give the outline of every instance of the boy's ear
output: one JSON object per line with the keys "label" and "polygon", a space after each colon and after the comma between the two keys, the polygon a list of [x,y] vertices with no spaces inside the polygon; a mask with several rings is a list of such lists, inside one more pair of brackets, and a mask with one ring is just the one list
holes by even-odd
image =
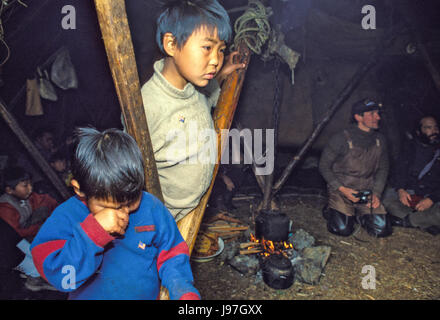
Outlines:
{"label": "boy's ear", "polygon": [[82,192],[81,192],[79,183],[78,182],[76,179],[72,179],[71,182],[72,188],[73,186],[74,191],[78,196],[82,198],[83,197],[85,197],[85,194]]}
{"label": "boy's ear", "polygon": [[174,55],[177,48],[176,38],[175,37],[172,33],[168,32],[164,34],[163,39],[163,43],[162,43],[164,50],[167,55],[172,56]]}

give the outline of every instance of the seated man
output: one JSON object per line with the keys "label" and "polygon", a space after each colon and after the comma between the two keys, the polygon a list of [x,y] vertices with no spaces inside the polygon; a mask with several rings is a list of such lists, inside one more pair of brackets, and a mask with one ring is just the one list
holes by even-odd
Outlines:
{"label": "seated man", "polygon": [[440,140],[438,124],[435,118],[431,116],[424,116],[418,122],[415,137],[404,143],[396,168],[396,173],[394,185],[394,193],[387,193],[389,194],[384,201],[385,206],[391,215],[391,221],[393,225],[404,227],[417,227],[436,235],[440,232]]}
{"label": "seated man", "polygon": [[[379,111],[381,105],[367,99],[363,99],[352,106],[352,125],[331,137],[322,154],[319,165],[319,169],[328,186],[329,202],[324,214],[327,220],[327,227],[330,232],[342,236],[350,236],[354,231],[356,217],[369,234],[378,237],[385,237],[390,235],[392,231],[385,209],[380,200],[387,178],[389,166],[386,141],[384,136],[378,132],[380,116]],[[367,191],[371,193],[365,202],[360,200],[359,191]]]}

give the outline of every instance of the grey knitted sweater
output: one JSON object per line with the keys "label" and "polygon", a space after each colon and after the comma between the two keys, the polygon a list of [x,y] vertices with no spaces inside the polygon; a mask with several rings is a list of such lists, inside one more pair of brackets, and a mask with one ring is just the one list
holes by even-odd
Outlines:
{"label": "grey knitted sweater", "polygon": [[216,104],[220,92],[220,88],[216,80],[212,80],[206,88],[200,89],[189,83],[181,90],[177,89],[166,80],[161,73],[164,63],[163,59],[154,63],[154,73],[150,80],[142,86],[141,91],[148,125],[160,181],[166,207],[170,210],[177,222],[198,205],[199,201],[210,185],[217,156],[217,144],[211,112],[211,108]]}

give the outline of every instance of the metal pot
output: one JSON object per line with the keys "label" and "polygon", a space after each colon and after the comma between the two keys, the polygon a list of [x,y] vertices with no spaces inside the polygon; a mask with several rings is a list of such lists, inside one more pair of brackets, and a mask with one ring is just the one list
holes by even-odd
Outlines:
{"label": "metal pot", "polygon": [[294,277],[294,273],[292,265],[290,260],[282,255],[277,254],[273,254],[261,261],[261,264],[264,282],[270,287],[276,289],[286,289],[290,287],[293,283]]}
{"label": "metal pot", "polygon": [[285,214],[277,211],[261,211],[261,213],[256,217],[255,221],[256,227],[255,231],[255,235],[257,239],[262,239],[264,236],[264,239],[274,241],[272,242],[288,241],[290,219]]}

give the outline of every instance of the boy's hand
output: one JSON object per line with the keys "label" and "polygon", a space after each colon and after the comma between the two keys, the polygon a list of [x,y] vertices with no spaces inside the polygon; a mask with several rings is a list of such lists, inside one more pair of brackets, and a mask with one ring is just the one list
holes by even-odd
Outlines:
{"label": "boy's hand", "polygon": [[129,216],[128,212],[123,212],[119,210],[108,208],[106,208],[94,214],[94,217],[103,228],[105,230],[110,234],[116,234],[123,235],[128,224]]}
{"label": "boy's hand", "polygon": [[244,68],[246,65],[243,63],[234,63],[234,57],[240,53],[238,51],[234,51],[226,57],[225,58],[225,62],[223,66],[217,75],[216,78],[220,85],[222,81],[226,79],[226,77],[236,70]]}

